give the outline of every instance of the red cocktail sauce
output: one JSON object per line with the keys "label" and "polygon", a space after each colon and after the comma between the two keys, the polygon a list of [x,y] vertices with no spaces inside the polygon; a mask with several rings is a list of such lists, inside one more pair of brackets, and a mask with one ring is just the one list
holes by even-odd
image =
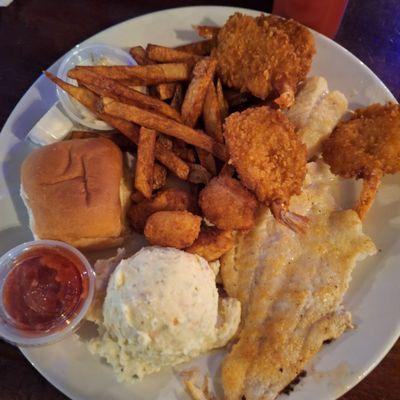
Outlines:
{"label": "red cocktail sauce", "polygon": [[26,251],[16,258],[11,270],[5,280],[3,288],[3,302],[9,321],[14,327],[27,333],[42,332],[50,333],[62,330],[80,310],[88,294],[89,286],[89,277],[81,260],[73,253],[61,247],[36,246]]}

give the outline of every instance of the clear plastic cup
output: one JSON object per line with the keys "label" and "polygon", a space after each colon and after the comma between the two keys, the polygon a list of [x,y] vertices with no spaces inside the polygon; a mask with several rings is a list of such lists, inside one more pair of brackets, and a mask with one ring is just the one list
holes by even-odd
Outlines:
{"label": "clear plastic cup", "polygon": [[[50,240],[37,240],[22,244],[10,250],[0,258],[0,337],[13,344],[20,346],[38,346],[45,345],[59,341],[71,334],[75,331],[86,314],[93,299],[95,290],[95,273],[85,256],[79,251],[70,245],[63,242]],[[88,288],[87,295],[84,299],[80,301],[79,307],[72,316],[63,316],[56,322],[63,328],[47,331],[27,331],[16,328],[5,306],[3,292],[8,275],[14,267],[14,263],[22,254],[36,247],[53,247],[60,248],[65,252],[71,252],[81,263],[88,282]]]}
{"label": "clear plastic cup", "polygon": [[[65,56],[59,67],[57,75],[59,78],[69,83],[76,85],[76,81],[67,77],[67,72],[75,66],[82,65],[136,65],[136,63],[129,53],[117,47],[103,44],[88,44],[84,45],[77,45]],[[57,93],[63,108],[68,116],[75,122],[95,130],[111,130],[113,128],[104,122],[96,118],[96,116],[68,95],[64,90],[57,86]]]}

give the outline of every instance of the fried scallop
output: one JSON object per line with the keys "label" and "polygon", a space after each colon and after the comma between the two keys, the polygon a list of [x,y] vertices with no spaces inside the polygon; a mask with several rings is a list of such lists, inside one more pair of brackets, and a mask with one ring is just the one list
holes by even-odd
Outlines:
{"label": "fried scallop", "polygon": [[228,230],[221,230],[216,227],[212,226],[205,226],[201,228],[199,236],[191,246],[185,249],[185,251],[201,256],[210,262],[219,259],[222,255],[226,253],[233,247],[234,243],[233,232]]}
{"label": "fried scallop", "polygon": [[206,187],[201,192],[199,196],[199,204],[205,218],[218,228],[224,230],[248,230],[255,224],[255,215],[258,203],[254,195],[248,190],[237,180],[228,176],[219,176],[212,179]]}
{"label": "fried scallop", "polygon": [[293,126],[282,112],[265,107],[250,108],[242,112],[237,112],[230,115],[225,122],[224,136],[230,156],[230,161],[236,169],[243,184],[249,189],[255,193],[259,201],[268,205],[276,219],[296,231],[304,230],[306,220],[297,214],[291,213],[287,210],[290,198],[301,193],[302,186],[306,172],[306,147],[295,132]]}
{"label": "fried scallop", "polygon": [[144,234],[147,240],[153,245],[157,245],[165,247],[171,247],[181,249],[191,246],[198,237],[200,232],[201,218],[187,211],[159,211],[152,214],[147,220],[144,230]]}
{"label": "fried scallop", "polygon": [[400,170],[400,105],[391,103],[385,105],[375,104],[356,110],[353,116],[347,121],[340,122],[330,136],[323,144],[323,159],[330,167],[332,172],[345,178],[363,179],[363,188],[355,209],[363,220],[374,199],[382,178],[383,174],[394,174]]}
{"label": "fried scallop", "polygon": [[160,211],[178,211],[187,210],[195,212],[197,207],[196,201],[193,195],[187,191],[179,188],[167,188],[159,192],[151,199],[142,201],[136,204],[132,204],[128,212],[128,217],[132,226],[137,233],[142,233],[148,217],[155,212]]}

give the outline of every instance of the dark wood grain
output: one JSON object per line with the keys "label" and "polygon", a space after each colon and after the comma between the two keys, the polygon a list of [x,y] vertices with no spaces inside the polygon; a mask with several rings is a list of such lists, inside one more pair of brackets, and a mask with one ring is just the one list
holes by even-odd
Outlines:
{"label": "dark wood grain", "polygon": [[[65,1],[43,0],[15,0],[13,4],[6,8],[0,8],[0,128],[4,123],[19,99],[43,70],[76,44],[99,31],[117,23],[148,12],[185,5],[201,5],[204,1],[168,1],[156,0],[136,1],[120,0],[116,2],[107,0],[71,0]],[[342,25],[336,40],[367,64],[385,83],[396,97],[400,99],[400,8],[398,0],[350,0]],[[15,347],[0,341],[0,400],[16,400],[67,399],[54,388],[35,370]],[[378,367],[355,388],[341,398],[347,400],[399,400],[400,345],[399,341]],[[272,7],[272,1],[213,1],[207,0],[208,4],[239,6],[269,11]]]}

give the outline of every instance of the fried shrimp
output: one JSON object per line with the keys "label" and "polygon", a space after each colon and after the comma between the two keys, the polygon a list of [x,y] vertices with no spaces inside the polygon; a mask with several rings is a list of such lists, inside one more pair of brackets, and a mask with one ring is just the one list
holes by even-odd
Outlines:
{"label": "fried shrimp", "polygon": [[248,190],[237,180],[224,175],[212,179],[206,187],[201,192],[199,196],[199,204],[203,212],[205,218],[222,230],[247,230],[252,228],[255,222],[255,215],[258,203],[254,195]]}
{"label": "fried shrimp", "polygon": [[201,217],[195,215],[187,211],[159,211],[152,214],[147,220],[144,230],[144,234],[147,240],[153,245],[157,245],[165,247],[173,247],[179,249],[191,246],[199,235],[201,222]]}
{"label": "fried shrimp", "polygon": [[306,147],[295,132],[293,127],[285,115],[268,107],[264,106],[231,114],[225,121],[224,137],[230,154],[230,161],[236,169],[243,184],[255,193],[259,201],[267,204],[276,219],[296,232],[304,230],[307,218],[288,212],[288,207],[291,196],[300,194],[306,171]]}
{"label": "fried shrimp", "polygon": [[212,55],[218,59],[217,71],[223,82],[227,86],[239,89],[243,92],[249,92],[255,96],[264,99],[273,93],[277,94],[275,102],[282,108],[289,107],[293,102],[297,86],[306,76],[311,66],[312,58],[315,53],[315,46],[313,36],[307,28],[295,21],[285,19],[275,16],[260,16],[255,18],[237,13],[230,17],[218,34],[217,46],[213,51]]}
{"label": "fried shrimp", "polygon": [[332,172],[345,178],[363,179],[363,187],[355,209],[362,220],[365,216],[376,195],[383,174],[393,174],[400,171],[400,105],[391,103],[385,105],[375,104],[356,110],[354,114],[350,120],[339,123],[328,139],[323,143],[323,159],[330,167]]}

